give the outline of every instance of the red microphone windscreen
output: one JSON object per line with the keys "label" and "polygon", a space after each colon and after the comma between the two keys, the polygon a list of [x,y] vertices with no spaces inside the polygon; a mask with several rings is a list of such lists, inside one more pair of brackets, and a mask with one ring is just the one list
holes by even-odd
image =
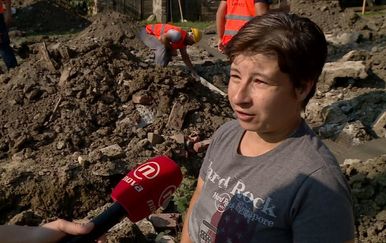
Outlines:
{"label": "red microphone windscreen", "polygon": [[161,206],[166,206],[175,190],[180,184],[182,180],[182,173],[178,165],[172,160],[166,156],[160,156],[150,159],[146,162],[138,166],[127,174],[118,184],[113,190],[112,195],[113,200],[120,204],[126,210],[128,218],[133,222],[141,220],[149,215]]}

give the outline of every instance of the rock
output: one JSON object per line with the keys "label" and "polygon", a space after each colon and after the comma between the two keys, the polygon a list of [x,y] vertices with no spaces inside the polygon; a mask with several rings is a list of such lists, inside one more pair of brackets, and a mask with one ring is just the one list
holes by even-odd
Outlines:
{"label": "rock", "polygon": [[347,78],[362,79],[367,78],[368,74],[367,75],[367,70],[365,64],[361,61],[347,61],[345,62],[332,62],[326,63],[321,74],[319,78],[318,87],[319,90],[324,92],[330,90],[335,83],[337,78]]}
{"label": "rock", "polygon": [[185,144],[185,137],[183,133],[177,133],[172,136],[170,137],[173,139],[179,144]]}
{"label": "rock", "polygon": [[164,138],[160,135],[156,133],[149,133],[148,132],[147,137],[149,141],[152,145],[160,144],[164,142]]}
{"label": "rock", "polygon": [[207,149],[211,142],[211,139],[206,139],[208,140],[205,140],[198,142],[193,145],[193,148],[195,152],[199,153],[203,152]]}
{"label": "rock", "polygon": [[323,138],[328,138],[335,137],[338,132],[342,129],[344,125],[338,124],[332,124],[329,123],[325,124],[321,127],[320,127],[318,131],[319,135]]}
{"label": "rock", "polygon": [[62,150],[65,146],[65,142],[63,141],[58,141],[56,145],[56,147],[58,150]]}
{"label": "rock", "polygon": [[386,210],[384,210],[380,212],[376,215],[376,218],[377,220],[386,222]]}
{"label": "rock", "polygon": [[140,116],[140,120],[138,123],[138,127],[142,128],[147,126],[148,125],[153,123],[154,121],[154,112],[148,107],[144,105],[138,104],[135,107],[138,112]]}
{"label": "rock", "polygon": [[372,127],[373,131],[377,134],[378,137],[386,137],[386,111],[385,111],[377,118]]}
{"label": "rock", "polygon": [[368,53],[367,51],[357,50],[351,50],[351,51],[345,54],[339,61],[339,62],[354,61],[365,61],[367,59]]}
{"label": "rock", "polygon": [[174,103],[173,107],[169,116],[168,122],[167,123],[167,127],[174,129],[179,130],[182,128],[185,116],[187,112],[187,108],[181,103],[179,102],[175,102],[177,103]]}
{"label": "rock", "polygon": [[27,210],[15,215],[11,220],[10,218],[9,224],[14,225],[23,225],[36,226],[40,224],[42,222],[43,218],[37,215],[32,211],[31,210]]}
{"label": "rock", "polygon": [[153,225],[155,228],[156,229],[163,229],[161,230],[170,229],[174,230],[177,228],[178,222],[177,222],[180,216],[180,214],[174,213],[162,213],[160,214],[153,214],[149,216],[149,220]]}
{"label": "rock", "polygon": [[118,144],[114,144],[104,148],[100,149],[100,152],[104,155],[108,157],[117,157],[123,154],[123,150],[122,149]]}
{"label": "rock", "polygon": [[342,124],[347,122],[348,118],[347,117],[339,107],[335,105],[331,105],[331,106],[324,107],[321,112],[321,114],[324,123],[338,124]]}
{"label": "rock", "polygon": [[81,166],[85,166],[87,163],[89,159],[87,155],[80,155],[79,157],[78,155],[78,159],[77,157],[79,163]]}
{"label": "rock", "polygon": [[345,159],[343,163],[343,165],[352,165],[358,163],[359,163],[362,161],[358,159]]}
{"label": "rock", "polygon": [[65,83],[66,83],[70,76],[71,68],[72,67],[64,67],[61,74],[59,81],[59,86],[62,87],[63,87]]}
{"label": "rock", "polygon": [[145,218],[135,223],[144,235],[156,234],[156,231],[153,225],[149,220]]}
{"label": "rock", "polygon": [[365,126],[361,123],[362,122],[358,120],[352,123],[346,123],[346,124],[341,131],[336,139],[337,142],[341,142],[346,144],[349,145],[358,145],[370,140],[371,136],[366,132]]}
{"label": "rock", "polygon": [[146,94],[141,94],[137,93],[139,94],[134,94],[132,97],[132,102],[135,104],[149,105],[152,104],[152,100],[151,96],[150,96]]}
{"label": "rock", "polygon": [[345,32],[344,33],[340,33],[335,35],[331,34],[325,34],[327,42],[331,43],[333,45],[339,46],[344,45],[348,45],[356,43],[359,39],[360,37],[360,33],[358,32],[353,32],[349,33]]}

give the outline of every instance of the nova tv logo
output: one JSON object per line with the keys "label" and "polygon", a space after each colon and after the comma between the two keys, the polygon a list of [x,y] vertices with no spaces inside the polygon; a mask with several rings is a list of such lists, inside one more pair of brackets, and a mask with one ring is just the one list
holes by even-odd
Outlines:
{"label": "nova tv logo", "polygon": [[152,179],[156,177],[159,173],[160,171],[160,167],[158,163],[152,161],[142,165],[135,169],[134,174],[135,177],[140,180],[144,179],[144,178],[148,179]]}

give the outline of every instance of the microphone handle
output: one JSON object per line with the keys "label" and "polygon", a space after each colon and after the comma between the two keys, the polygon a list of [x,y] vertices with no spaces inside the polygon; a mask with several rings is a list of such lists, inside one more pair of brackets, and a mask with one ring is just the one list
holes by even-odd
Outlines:
{"label": "microphone handle", "polygon": [[68,235],[58,242],[63,243],[84,243],[93,242],[101,236],[116,224],[120,222],[127,214],[125,209],[118,203],[114,202],[109,208],[95,218],[90,221],[94,223],[94,228],[88,234],[75,236],[73,235]]}

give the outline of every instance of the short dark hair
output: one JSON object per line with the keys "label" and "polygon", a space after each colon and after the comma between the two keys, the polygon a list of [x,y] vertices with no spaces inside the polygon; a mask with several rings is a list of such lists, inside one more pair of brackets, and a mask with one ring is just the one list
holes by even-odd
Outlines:
{"label": "short dark hair", "polygon": [[324,35],[321,29],[313,22],[310,19],[293,14],[278,12],[255,17],[242,27],[239,32],[235,35],[225,48],[225,52],[232,62],[236,56],[241,54],[250,56],[260,54],[277,57],[280,70],[288,75],[295,88],[303,88],[307,82],[314,82],[312,89],[302,104],[304,109],[309,100],[314,94],[316,90],[316,84],[321,73],[327,56],[327,43]]}

